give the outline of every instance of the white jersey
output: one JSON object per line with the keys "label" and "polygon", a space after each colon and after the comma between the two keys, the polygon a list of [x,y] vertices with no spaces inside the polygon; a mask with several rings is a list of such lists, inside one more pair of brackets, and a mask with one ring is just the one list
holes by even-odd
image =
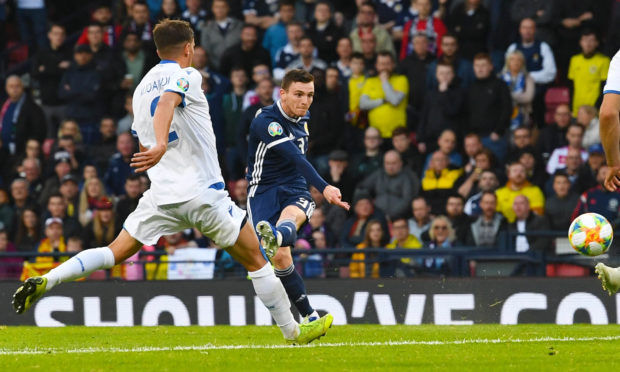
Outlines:
{"label": "white jersey", "polygon": [[202,88],[202,75],[192,67],[182,69],[175,61],[163,60],[146,74],[135,90],[133,98],[134,120],[132,126],[132,132],[144,147],[150,148],[156,144],[153,122],[154,113],[161,94],[168,92],[178,93],[182,98],[182,103],[175,109],[168,138],[168,148],[158,164],[146,171],[151,181],[152,196],[156,205],[162,205],[185,202],[194,198],[207,188],[212,187],[223,188],[223,180],[217,157],[216,143],[207,101]]}
{"label": "white jersey", "polygon": [[609,93],[620,94],[620,49],[614,56],[611,61],[608,72],[608,76],[606,82],[603,92],[605,94]]}

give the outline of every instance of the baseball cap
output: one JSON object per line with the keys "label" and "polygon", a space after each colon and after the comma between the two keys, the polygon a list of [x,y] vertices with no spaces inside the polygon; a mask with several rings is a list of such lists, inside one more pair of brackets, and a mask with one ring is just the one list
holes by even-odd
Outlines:
{"label": "baseball cap", "polygon": [[69,163],[70,163],[71,156],[67,151],[63,150],[60,150],[54,153],[54,164],[56,165],[62,162]]}
{"label": "baseball cap", "polygon": [[604,154],[604,150],[602,145],[600,144],[593,144],[595,145],[591,145],[588,149],[588,153],[593,154]]}
{"label": "baseball cap", "polygon": [[57,217],[49,217],[51,218],[47,218],[45,222],[45,227],[47,227],[54,223],[58,223],[58,224],[62,225],[63,223],[62,219],[61,219]]}
{"label": "baseball cap", "polygon": [[70,174],[68,174],[64,176],[61,181],[61,184],[63,184],[66,182],[73,182],[76,184],[78,184],[78,180],[72,175]]}
{"label": "baseball cap", "polygon": [[347,161],[348,159],[348,154],[343,150],[333,150],[329,155],[329,156],[328,160],[339,161]]}

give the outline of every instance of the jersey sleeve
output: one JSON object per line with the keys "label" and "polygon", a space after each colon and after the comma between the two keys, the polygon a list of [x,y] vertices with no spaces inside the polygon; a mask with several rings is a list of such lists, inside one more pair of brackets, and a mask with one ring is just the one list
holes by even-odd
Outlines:
{"label": "jersey sleeve", "polygon": [[281,124],[275,120],[267,117],[262,117],[258,116],[252,121],[251,130],[262,142],[266,144],[267,149],[269,149],[280,144],[292,140],[285,132]]}
{"label": "jersey sleeve", "polygon": [[193,88],[192,83],[195,85],[191,78],[191,71],[185,70],[187,69],[182,69],[175,73],[170,77],[170,82],[164,91],[165,92],[171,92],[176,93],[181,96],[181,102],[178,107],[185,107],[187,104],[187,99],[191,88]]}
{"label": "jersey sleeve", "polygon": [[605,94],[609,93],[618,94],[620,95],[620,50],[614,56],[610,64],[606,83],[604,89],[603,93]]}

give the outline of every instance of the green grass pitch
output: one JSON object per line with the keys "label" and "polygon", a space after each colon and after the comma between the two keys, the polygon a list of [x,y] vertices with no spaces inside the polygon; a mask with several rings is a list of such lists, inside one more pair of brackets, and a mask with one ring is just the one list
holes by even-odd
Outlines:
{"label": "green grass pitch", "polygon": [[177,327],[170,326],[118,328],[73,327],[53,328],[21,327],[0,327],[0,364],[2,371],[199,371],[226,370],[246,372],[255,371],[304,371],[433,370],[536,371],[599,370],[603,367],[620,366],[620,328],[616,325],[605,326],[577,325],[568,326],[546,325],[400,326],[348,325],[333,327],[325,337],[307,347],[290,347],[283,344],[279,330],[275,327],[259,327],[255,326]]}

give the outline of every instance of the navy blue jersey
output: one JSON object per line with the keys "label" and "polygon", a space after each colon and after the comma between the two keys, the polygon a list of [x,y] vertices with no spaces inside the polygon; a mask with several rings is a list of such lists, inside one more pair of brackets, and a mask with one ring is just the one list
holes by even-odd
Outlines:
{"label": "navy blue jersey", "polygon": [[314,171],[305,158],[305,154],[308,147],[308,129],[309,111],[305,116],[295,119],[286,115],[279,102],[263,108],[258,111],[250,126],[248,146],[248,171],[246,178],[249,183],[249,196],[253,196],[264,191],[269,187],[284,185],[307,188],[306,178],[310,176],[309,181],[320,190],[324,189],[326,183],[317,175],[318,179],[313,175]]}

